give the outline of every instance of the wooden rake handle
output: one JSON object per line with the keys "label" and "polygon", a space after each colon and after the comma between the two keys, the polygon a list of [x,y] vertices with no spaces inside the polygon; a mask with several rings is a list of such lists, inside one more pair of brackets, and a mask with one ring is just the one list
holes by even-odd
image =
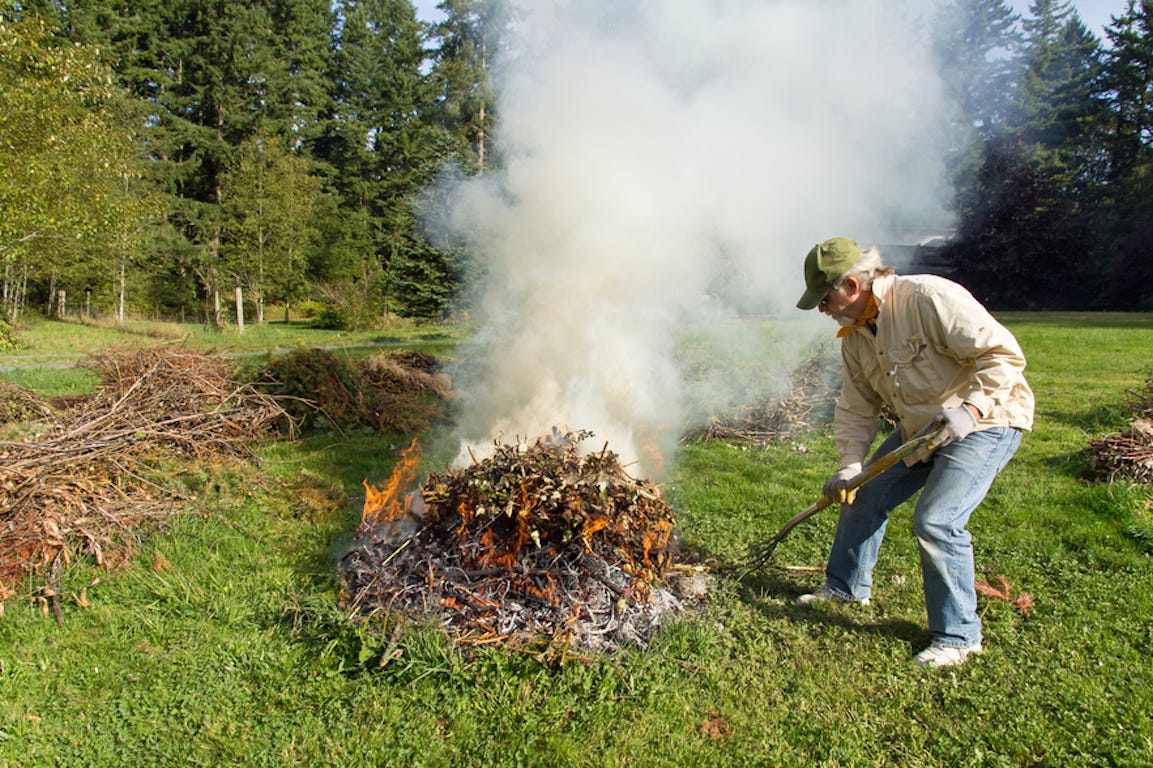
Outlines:
{"label": "wooden rake handle", "polygon": [[[911,455],[923,449],[934,450],[939,447],[943,437],[944,421],[938,418],[919,431],[916,435],[887,454],[873,461],[847,482],[846,490],[855,490]],[[771,556],[777,545],[798,525],[835,502],[823,496],[821,498],[786,522],[779,532],[770,539],[753,545],[750,549],[748,561],[750,570],[754,570],[764,565]]]}

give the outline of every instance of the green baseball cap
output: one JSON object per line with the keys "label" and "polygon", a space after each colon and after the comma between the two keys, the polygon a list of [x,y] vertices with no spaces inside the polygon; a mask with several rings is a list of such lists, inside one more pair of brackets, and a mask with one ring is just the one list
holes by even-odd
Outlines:
{"label": "green baseball cap", "polygon": [[844,237],[836,237],[814,246],[807,255],[804,267],[806,290],[797,304],[798,309],[809,310],[817,306],[833,287],[834,283],[856,265],[861,256],[861,249],[855,241]]}

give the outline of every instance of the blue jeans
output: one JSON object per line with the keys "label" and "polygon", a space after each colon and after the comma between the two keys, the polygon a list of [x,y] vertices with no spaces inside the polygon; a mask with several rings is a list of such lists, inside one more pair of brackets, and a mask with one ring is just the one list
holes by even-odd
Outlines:
{"label": "blue jeans", "polygon": [[[854,504],[842,506],[826,570],[827,586],[842,597],[859,600],[870,596],[874,569],[890,511],[923,489],[913,512],[913,529],[918,541],[928,624],[934,643],[964,649],[981,643],[981,622],[976,610],[974,559],[970,533],[965,529],[971,514],[985,497],[993,481],[1014,454],[1021,441],[1021,432],[1012,428],[991,428],[973,433],[937,451],[929,460],[910,467],[901,462],[859,488]],[[894,430],[873,455],[873,460],[894,450],[901,443],[901,429]]]}

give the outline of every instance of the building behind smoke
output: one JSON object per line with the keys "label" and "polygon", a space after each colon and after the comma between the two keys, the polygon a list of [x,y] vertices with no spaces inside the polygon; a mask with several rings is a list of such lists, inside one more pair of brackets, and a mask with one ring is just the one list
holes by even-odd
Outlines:
{"label": "building behind smoke", "polygon": [[942,276],[949,276],[953,268],[943,255],[944,246],[950,241],[948,235],[932,235],[910,243],[884,244],[878,246],[886,263],[892,266],[901,274],[930,274]]}
{"label": "building behind smoke", "polygon": [[[706,290],[700,294],[699,303],[691,308],[689,315],[696,321],[781,316],[782,306],[747,271],[731,266],[720,270]],[[950,243],[950,235],[938,234],[923,236],[916,236],[893,243],[875,243],[886,264],[893,266],[901,274],[930,274],[948,277],[955,270],[944,255],[944,247]],[[858,240],[863,246],[875,244],[872,240],[862,238]],[[786,314],[793,312],[791,301],[783,306]],[[719,260],[725,261],[723,253]]]}

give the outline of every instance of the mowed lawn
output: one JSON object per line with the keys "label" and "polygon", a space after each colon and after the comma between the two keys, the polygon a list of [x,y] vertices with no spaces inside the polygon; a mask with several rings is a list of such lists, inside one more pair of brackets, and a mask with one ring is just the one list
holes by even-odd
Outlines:
{"label": "mowed lawn", "polygon": [[[1083,452],[1090,442],[1125,426],[1127,391],[1143,394],[1153,358],[1153,316],[1146,314],[1019,314],[1001,316],[1024,346],[1038,403],[1037,425],[972,520],[980,578],[1007,586],[1009,599],[981,597],[986,651],[961,669],[925,670],[910,661],[928,639],[908,506],[891,519],[871,606],[796,607],[794,597],[818,585],[835,520],[832,510],[813,517],[781,544],[770,567],[742,578],[717,573],[705,604],[664,629],[650,647],[605,656],[542,661],[529,653],[490,648],[466,654],[433,629],[393,617],[353,623],[338,608],[337,564],[356,522],[362,480],[380,482],[409,436],[346,434],[267,446],[261,468],[215,468],[182,480],[198,496],[195,508],[137,542],[125,567],[107,572],[74,560],[65,576],[64,626],[43,613],[32,583],[6,602],[0,621],[0,766],[1145,766],[1153,764],[1153,520],[1147,488],[1091,482]],[[684,446],[665,488],[687,544],[718,562],[732,562],[812,501],[836,462],[829,428],[824,426],[768,450],[721,442]]]}

